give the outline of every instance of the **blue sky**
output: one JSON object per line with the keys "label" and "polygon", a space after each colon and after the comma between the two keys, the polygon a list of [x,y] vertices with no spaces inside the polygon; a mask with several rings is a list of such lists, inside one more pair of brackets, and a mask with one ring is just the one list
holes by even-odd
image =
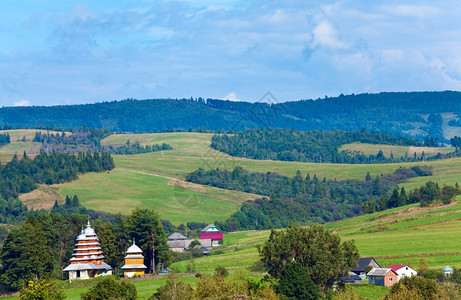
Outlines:
{"label": "blue sky", "polygon": [[269,90],[279,101],[312,99],[355,93],[392,91],[461,90],[461,1],[238,1],[224,0],[216,1],[194,0],[172,1],[76,1],[0,0],[0,106],[78,104],[134,98],[139,99],[197,97],[256,101]]}

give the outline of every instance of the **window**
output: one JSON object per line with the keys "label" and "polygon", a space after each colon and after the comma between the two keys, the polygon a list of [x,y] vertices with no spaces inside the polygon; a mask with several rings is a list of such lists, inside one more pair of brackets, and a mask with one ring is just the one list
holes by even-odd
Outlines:
{"label": "window", "polygon": [[392,282],[393,280],[394,279],[390,277],[389,279],[388,277],[389,282]]}
{"label": "window", "polygon": [[136,262],[135,260],[132,261],[134,265]]}

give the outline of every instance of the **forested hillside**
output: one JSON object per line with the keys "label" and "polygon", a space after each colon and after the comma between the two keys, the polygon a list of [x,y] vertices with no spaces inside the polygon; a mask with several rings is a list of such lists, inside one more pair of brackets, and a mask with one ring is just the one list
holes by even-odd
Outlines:
{"label": "forested hillside", "polygon": [[396,137],[385,133],[362,131],[323,131],[319,130],[309,131],[301,131],[293,129],[254,129],[238,133],[234,135],[213,135],[212,140],[211,147],[219,151],[238,157],[258,159],[265,159],[287,161],[345,163],[377,163],[403,161],[415,161],[422,160],[426,158],[424,154],[417,156],[416,154],[412,157],[407,156],[398,158],[394,158],[392,152],[390,157],[385,157],[381,150],[375,154],[366,155],[359,152],[343,151],[339,151],[340,146],[346,144],[354,142],[387,145],[421,146],[423,144],[416,140],[403,137]]}
{"label": "forested hillside", "polygon": [[[412,177],[421,176],[428,176],[432,174],[432,168],[416,166],[408,169],[400,168],[393,174],[372,178],[368,173],[363,180],[345,180],[341,181],[322,179],[313,174],[307,174],[305,177],[298,171],[295,177],[291,178],[274,173],[251,173],[239,167],[231,171],[217,169],[207,171],[200,169],[189,174],[185,180],[200,184],[209,185],[221,188],[249,192],[270,197],[245,202],[238,212],[234,213],[226,223],[215,222],[222,228],[229,231],[255,229],[262,229],[286,227],[290,223],[301,225],[330,222],[359,215],[365,212],[371,212],[409,204],[405,191],[398,192],[398,184]],[[393,199],[392,194],[397,192],[397,197]]]}
{"label": "forested hillside", "polygon": [[[458,132],[461,109],[461,92],[421,92],[366,94],[342,96],[323,99],[278,103],[273,99],[272,104],[262,103],[236,102],[201,98],[188,100],[161,99],[140,101],[132,100],[116,101],[82,105],[39,107],[4,107],[0,109],[0,126],[28,128],[47,127],[77,128],[83,126],[126,132],[155,132],[175,129],[190,130],[232,130],[239,131],[243,129],[268,127],[293,128],[308,130],[320,129],[327,130],[339,129],[344,130],[359,130],[363,128],[372,131],[377,130],[395,135],[414,137],[422,139],[427,135],[446,142]],[[449,133],[444,132],[446,128],[450,129]]]}

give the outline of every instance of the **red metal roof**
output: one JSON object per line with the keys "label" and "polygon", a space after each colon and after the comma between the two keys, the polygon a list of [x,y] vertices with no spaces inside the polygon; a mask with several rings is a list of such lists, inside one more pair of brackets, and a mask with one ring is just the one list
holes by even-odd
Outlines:
{"label": "red metal roof", "polygon": [[406,267],[406,265],[398,264],[394,264],[389,266],[386,268],[390,268],[395,271],[396,271],[404,267]]}
{"label": "red metal roof", "polygon": [[219,240],[223,240],[223,233],[221,232],[200,232],[200,239],[204,239]]}

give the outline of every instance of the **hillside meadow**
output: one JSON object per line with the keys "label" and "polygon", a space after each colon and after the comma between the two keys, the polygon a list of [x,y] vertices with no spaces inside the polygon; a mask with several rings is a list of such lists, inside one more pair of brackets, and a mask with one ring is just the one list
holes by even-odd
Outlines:
{"label": "hillside meadow", "polygon": [[[66,195],[77,194],[82,204],[87,207],[108,212],[125,214],[137,207],[146,207],[156,209],[163,218],[178,224],[192,221],[211,222],[224,220],[237,210],[242,202],[258,198],[260,196],[234,191],[229,191],[185,182],[183,178],[189,173],[199,168],[210,169],[218,168],[231,170],[236,166],[241,166],[249,171],[260,172],[275,172],[288,176],[294,176],[299,169],[304,177],[307,173],[316,174],[319,178],[338,179],[363,179],[368,171],[373,177],[394,172],[397,168],[418,165],[430,165],[434,167],[434,176],[413,178],[400,185],[409,190],[430,180],[453,185],[458,181],[461,170],[461,158],[456,158],[426,162],[385,164],[327,164],[257,160],[238,158],[213,150],[209,147],[212,134],[183,132],[177,133],[134,134],[115,134],[103,139],[102,144],[124,145],[128,140],[132,143],[138,141],[141,145],[169,143],[173,150],[133,155],[113,155],[117,169],[107,173],[88,174],[82,175],[77,181],[51,186],[41,186],[40,190],[20,196],[22,200],[32,208],[51,208],[55,200],[62,202]],[[27,133],[32,135],[34,129]],[[25,133],[19,132],[17,137]],[[384,145],[372,145],[378,147]]]}

